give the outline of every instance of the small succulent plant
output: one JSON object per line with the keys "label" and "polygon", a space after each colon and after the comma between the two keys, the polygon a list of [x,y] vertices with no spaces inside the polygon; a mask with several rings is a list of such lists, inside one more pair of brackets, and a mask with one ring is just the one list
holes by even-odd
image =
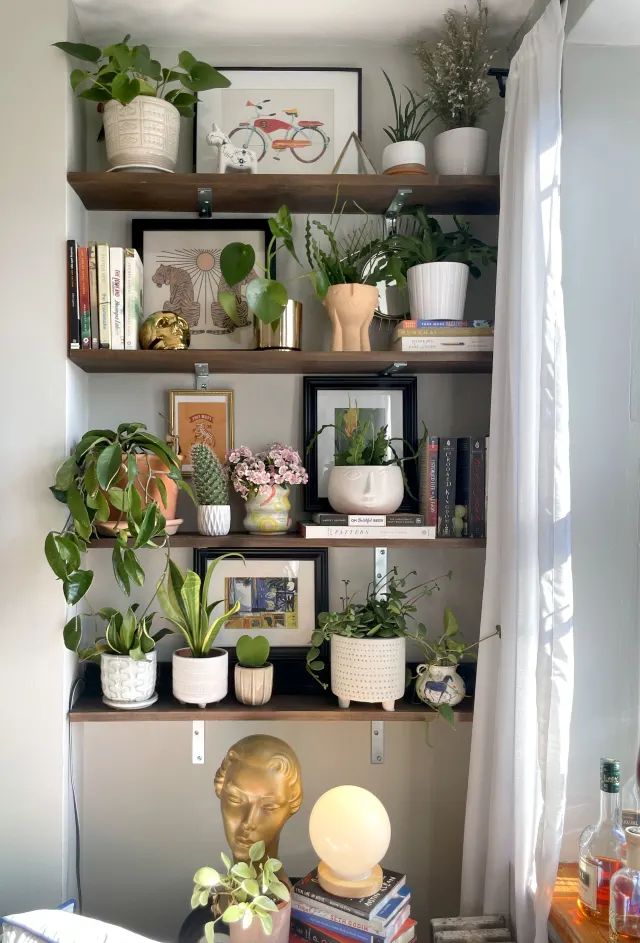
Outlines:
{"label": "small succulent plant", "polygon": [[196,443],[192,446],[191,454],[193,469],[194,486],[197,502],[199,506],[218,505],[227,505],[229,501],[228,476],[223,465],[210,447],[203,443]]}
{"label": "small succulent plant", "polygon": [[236,653],[239,663],[242,667],[253,668],[260,668],[267,665],[270,651],[270,645],[266,637],[261,635],[253,637],[246,634],[237,639],[236,646]]}

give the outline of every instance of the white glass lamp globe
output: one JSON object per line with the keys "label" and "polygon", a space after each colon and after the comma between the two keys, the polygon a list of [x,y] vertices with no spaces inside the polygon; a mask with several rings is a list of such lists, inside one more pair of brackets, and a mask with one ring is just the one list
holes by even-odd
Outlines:
{"label": "white glass lamp globe", "polygon": [[369,791],[358,786],[344,785],[330,789],[319,798],[312,809],[309,822],[309,831],[311,843],[320,860],[318,868],[318,881],[326,892],[343,897],[367,897],[377,892],[381,887],[383,876],[379,863],[384,856],[390,843],[391,829],[389,817],[381,801]]}

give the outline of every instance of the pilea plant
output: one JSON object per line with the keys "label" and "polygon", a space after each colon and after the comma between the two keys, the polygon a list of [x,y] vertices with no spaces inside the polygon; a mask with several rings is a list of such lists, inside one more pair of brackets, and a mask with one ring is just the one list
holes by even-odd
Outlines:
{"label": "pilea plant", "polygon": [[199,506],[224,505],[229,504],[229,488],[227,471],[213,450],[204,443],[195,443],[191,449],[191,454],[193,470],[193,485],[197,502]]}
{"label": "pilea plant", "polygon": [[216,923],[220,920],[228,924],[241,922],[244,929],[250,927],[254,919],[258,919],[265,934],[270,935],[273,928],[273,914],[278,908],[278,903],[290,901],[289,887],[276,877],[283,864],[277,859],[265,857],[265,841],[259,841],[250,846],[248,863],[243,861],[233,864],[226,854],[221,853],[221,858],[226,871],[222,872],[212,867],[201,867],[194,875],[194,888],[191,900],[191,908],[210,905],[214,919],[205,925],[206,943],[213,943]]}

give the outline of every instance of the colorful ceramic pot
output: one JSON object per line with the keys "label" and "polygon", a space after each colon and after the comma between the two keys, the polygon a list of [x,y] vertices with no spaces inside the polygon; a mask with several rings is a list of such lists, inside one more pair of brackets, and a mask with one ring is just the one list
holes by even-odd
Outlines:
{"label": "colorful ceramic pot", "polygon": [[268,490],[249,497],[246,502],[246,511],[244,521],[244,527],[250,533],[278,534],[287,532],[291,525],[289,488],[273,484]]}
{"label": "colorful ceramic pot", "polygon": [[423,702],[435,707],[442,705],[455,706],[463,700],[466,690],[464,682],[457,671],[457,665],[447,666],[421,664],[417,667],[418,678],[416,682],[416,694]]}

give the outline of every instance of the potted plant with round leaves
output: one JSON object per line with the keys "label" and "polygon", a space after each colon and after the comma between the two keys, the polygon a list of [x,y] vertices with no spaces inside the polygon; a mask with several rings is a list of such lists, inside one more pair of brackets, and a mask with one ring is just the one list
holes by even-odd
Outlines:
{"label": "potted plant with round leaves", "polygon": [[424,145],[420,142],[420,138],[435,118],[430,116],[428,107],[424,99],[420,99],[405,85],[409,100],[403,103],[401,96],[397,94],[386,71],[382,70],[392,98],[394,113],[394,123],[383,128],[391,143],[384,148],[382,159],[382,169],[385,174],[404,173],[426,173],[426,157]]}
{"label": "potted plant with round leaves", "polygon": [[188,51],[181,52],[175,65],[164,67],[152,57],[148,46],[141,44],[130,47],[128,34],[122,41],[101,48],[83,43],[59,42],[53,44],[73,59],[85,64],[83,68],[75,67],[70,74],[70,85],[78,97],[97,103],[103,114],[107,159],[112,169],[138,169],[174,171],[177,157],[181,116],[193,117],[199,91],[229,87],[230,81],[210,64],[198,60]]}
{"label": "potted plant with round leaves", "polygon": [[213,450],[206,443],[195,443],[191,449],[191,455],[193,471],[193,484],[197,505],[197,519],[198,529],[201,534],[209,536],[223,536],[229,533],[231,521],[231,512],[229,500],[229,487],[227,471]]}
{"label": "potted plant with round leaves", "polygon": [[278,859],[265,857],[265,841],[258,841],[249,848],[249,861],[233,863],[225,853],[220,854],[225,871],[203,866],[194,875],[194,888],[191,900],[191,907],[210,906],[214,919],[205,925],[206,943],[213,943],[216,923],[220,921],[229,925],[230,943],[288,943],[291,908],[289,887],[277,876],[283,865]]}
{"label": "potted plant with round leaves", "polygon": [[234,679],[235,693],[237,700],[244,704],[256,706],[267,703],[271,698],[273,686],[273,664],[269,663],[270,646],[266,637],[261,635],[253,636],[246,634],[237,639],[236,648],[237,663],[234,669]]}

